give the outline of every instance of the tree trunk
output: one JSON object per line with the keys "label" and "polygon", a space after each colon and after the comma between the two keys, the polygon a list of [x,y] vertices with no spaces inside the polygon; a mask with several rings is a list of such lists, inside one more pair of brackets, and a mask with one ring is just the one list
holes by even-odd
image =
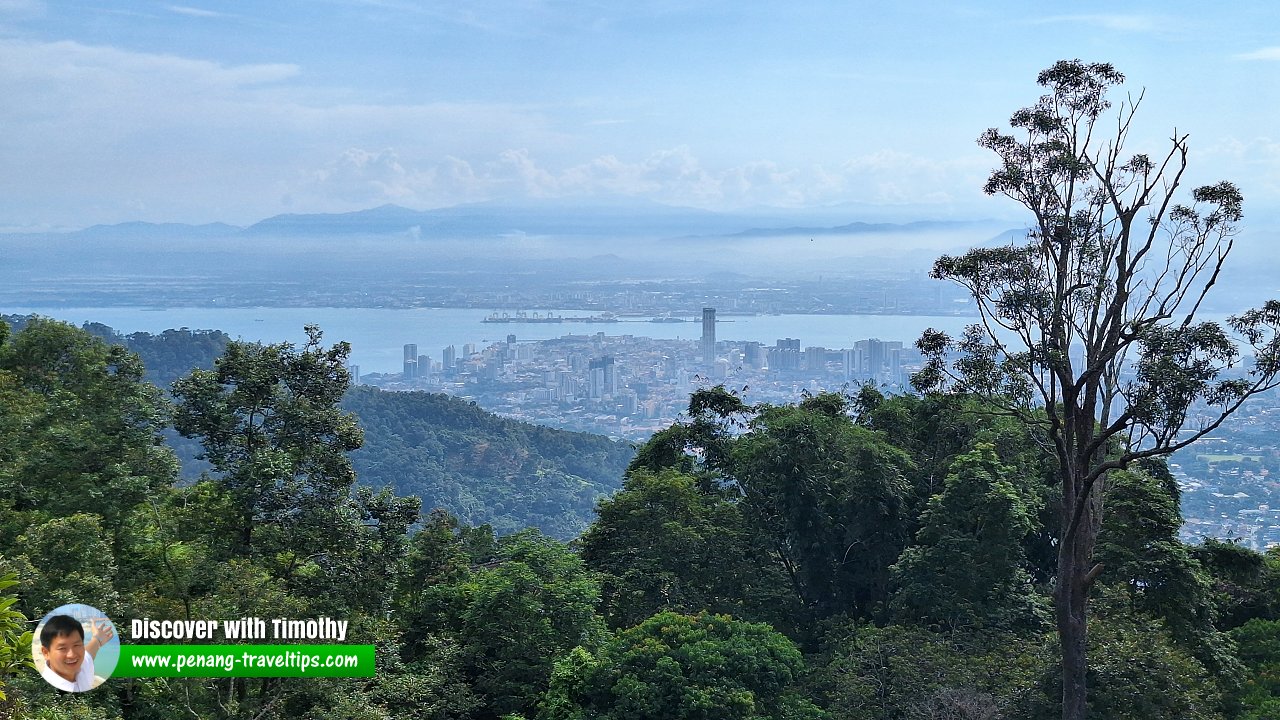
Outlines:
{"label": "tree trunk", "polygon": [[[1103,481],[1099,480],[1091,489],[1089,502],[1084,503],[1082,517],[1072,530],[1069,511],[1064,514],[1063,535],[1059,548],[1057,581],[1054,592],[1057,627],[1061,646],[1062,670],[1062,720],[1085,720],[1087,713],[1087,613],[1089,591],[1101,567],[1093,563],[1093,552],[1100,529],[1102,509],[1101,501]],[[1075,503],[1067,502],[1066,507],[1071,508]],[[1080,479],[1072,487],[1079,487]]]}
{"label": "tree trunk", "polygon": [[[1061,646],[1062,668],[1062,720],[1085,720],[1087,711],[1087,632],[1086,617],[1087,591],[1083,589],[1084,568],[1077,563],[1078,559],[1065,543],[1059,552],[1059,574],[1054,596],[1058,631]],[[1071,544],[1078,547],[1079,542]]]}

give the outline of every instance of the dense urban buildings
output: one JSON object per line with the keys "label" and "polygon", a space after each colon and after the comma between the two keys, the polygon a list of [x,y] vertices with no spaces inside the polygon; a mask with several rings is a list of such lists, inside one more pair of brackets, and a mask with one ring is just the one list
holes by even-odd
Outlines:
{"label": "dense urban buildings", "polygon": [[[715,308],[704,309],[702,337],[689,340],[660,340],[637,335],[571,334],[549,340],[520,342],[515,332],[483,349],[467,344],[460,355],[453,344],[440,349],[440,364],[417,352],[416,343],[405,344],[403,373],[359,375],[358,367],[351,367],[357,381],[398,390],[422,389],[464,397],[495,413],[526,421],[640,441],[673,423],[686,409],[692,391],[721,383],[750,403],[794,403],[806,392],[855,392],[863,383],[871,383],[890,393],[904,390],[921,360],[917,352],[902,341],[877,338],[852,339],[844,349],[803,345],[801,338],[779,337],[771,347],[754,342],[714,340]],[[1251,400],[1216,433],[1171,458],[1171,469],[1180,486],[1185,517],[1183,537],[1190,542],[1206,536],[1234,539],[1257,549],[1280,545],[1280,454],[1273,445],[1280,428],[1280,393],[1273,392]]]}
{"label": "dense urban buildings", "polygon": [[689,396],[696,388],[725,383],[738,389],[749,402],[792,403],[802,392],[849,391],[868,381],[891,392],[903,390],[919,357],[900,342],[877,339],[851,340],[848,348],[803,347],[800,338],[780,338],[768,349],[757,342],[717,341],[715,307],[702,310],[702,333],[699,340],[659,340],[636,335],[572,334],[550,340],[518,342],[516,333],[483,349],[467,344],[459,357],[453,345],[441,348],[442,363],[435,365],[427,355],[418,356],[416,343],[405,344],[404,372],[397,374],[368,374],[362,381],[391,389],[427,389],[470,398],[485,408],[519,419],[640,441],[671,423],[686,409]]}

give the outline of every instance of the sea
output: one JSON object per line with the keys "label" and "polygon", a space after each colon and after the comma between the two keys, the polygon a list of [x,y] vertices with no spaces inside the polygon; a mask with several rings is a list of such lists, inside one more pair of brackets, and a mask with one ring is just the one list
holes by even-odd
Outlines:
{"label": "sea", "polygon": [[[460,353],[468,342],[480,348],[514,335],[517,342],[553,339],[567,335],[604,333],[608,336],[630,335],[658,339],[695,340],[701,338],[701,320],[690,316],[687,322],[649,322],[648,318],[620,318],[618,322],[484,323],[493,310],[441,308],[360,308],[54,307],[0,307],[0,314],[36,314],[80,325],[86,322],[102,323],[125,335],[135,332],[160,333],[167,329],[222,330],[234,338],[265,343],[305,341],[304,325],[315,324],[322,330],[325,342],[347,341],[353,346],[349,362],[360,366],[360,373],[401,371],[404,344],[416,343],[419,353],[439,360],[444,348],[453,344]],[[850,348],[856,340],[871,338],[912,344],[927,327],[957,334],[976,319],[964,316],[890,315],[721,315],[717,317],[717,341],[755,341],[770,346],[784,338],[800,339],[801,347]],[[528,311],[571,318],[592,315],[585,310],[532,309]]]}

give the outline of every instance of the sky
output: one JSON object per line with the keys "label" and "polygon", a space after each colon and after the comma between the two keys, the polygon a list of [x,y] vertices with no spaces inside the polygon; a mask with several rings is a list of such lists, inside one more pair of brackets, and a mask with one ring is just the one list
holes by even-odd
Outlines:
{"label": "sky", "polygon": [[0,229],[62,229],[128,221],[248,224],[279,213],[340,212],[393,203],[419,210],[487,200],[569,202],[631,198],[716,210],[846,208],[851,222],[871,207],[895,212],[904,220],[1020,217],[1013,203],[980,192],[994,158],[974,143],[980,133],[1039,97],[1036,74],[1060,58],[1113,63],[1128,79],[1122,91],[1145,94],[1133,134],[1133,148],[1158,153],[1173,131],[1190,134],[1192,185],[1231,179],[1244,190],[1247,212],[1280,210],[1280,27],[1271,2],[1245,0],[1224,5],[1198,2],[1076,2],[1047,11],[1025,2],[719,2],[307,0],[177,0],[171,2],[0,0]]}

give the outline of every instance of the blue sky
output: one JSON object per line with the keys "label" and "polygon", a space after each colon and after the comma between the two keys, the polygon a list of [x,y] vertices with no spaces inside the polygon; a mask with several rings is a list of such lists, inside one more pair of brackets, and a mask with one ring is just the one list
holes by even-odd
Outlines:
{"label": "blue sky", "polygon": [[1021,217],[1009,201],[985,198],[979,189],[992,160],[973,140],[1037,97],[1036,73],[1062,57],[1111,62],[1129,77],[1126,89],[1146,92],[1133,148],[1155,151],[1174,128],[1191,134],[1193,185],[1231,178],[1243,187],[1249,210],[1280,209],[1280,23],[1268,2],[1238,2],[1219,8],[1203,2],[1075,3],[1046,12],[1026,2],[541,2],[364,0],[123,2],[0,0],[0,228],[62,228],[129,220],[248,223],[281,212],[336,212],[393,202],[418,209],[493,199],[567,199],[624,196],[706,208],[877,206],[905,218]]}

